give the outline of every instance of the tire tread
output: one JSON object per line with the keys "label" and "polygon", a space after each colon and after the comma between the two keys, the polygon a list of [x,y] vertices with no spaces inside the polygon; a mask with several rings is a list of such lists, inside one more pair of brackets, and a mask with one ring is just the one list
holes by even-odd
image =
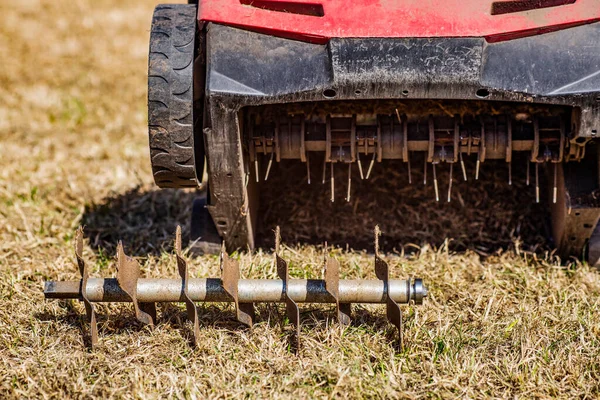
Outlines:
{"label": "tire tread", "polygon": [[148,124],[150,155],[154,180],[160,188],[182,188],[198,186],[195,168],[193,112],[193,68],[196,28],[196,6],[185,4],[174,4],[170,5],[160,5],[155,8],[150,37],[148,80]]}

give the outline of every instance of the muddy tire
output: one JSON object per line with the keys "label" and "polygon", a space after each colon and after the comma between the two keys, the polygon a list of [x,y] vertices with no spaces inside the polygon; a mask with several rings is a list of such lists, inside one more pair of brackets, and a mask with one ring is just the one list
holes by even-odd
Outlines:
{"label": "muddy tire", "polygon": [[150,152],[153,176],[157,185],[162,188],[181,188],[198,186],[197,176],[201,176],[196,167],[194,145],[194,124],[196,111],[194,107],[194,63],[196,55],[196,17],[197,9],[195,5],[179,4],[159,5],[155,8],[151,27],[148,74],[148,120]]}

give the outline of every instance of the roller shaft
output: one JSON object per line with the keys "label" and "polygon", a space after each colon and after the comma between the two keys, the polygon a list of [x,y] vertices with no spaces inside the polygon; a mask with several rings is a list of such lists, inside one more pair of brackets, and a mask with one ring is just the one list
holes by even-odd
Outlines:
{"label": "roller shaft", "polygon": [[[383,280],[339,280],[339,303],[385,303],[388,295],[398,303],[408,303],[410,299],[420,304],[426,293],[419,278],[412,282],[408,280],[389,280],[387,294]],[[137,299],[141,302],[185,302],[181,279],[141,279],[137,283]],[[238,285],[239,302],[284,302],[283,280],[278,279],[240,279]],[[335,299],[327,292],[325,280],[309,279],[291,279],[288,283],[287,291],[289,298],[299,303],[335,303]],[[191,300],[197,302],[232,302],[232,298],[223,287],[221,279],[189,279],[188,289]],[[128,295],[120,288],[115,278],[89,278],[86,285],[88,299],[92,302],[130,302]],[[44,294],[46,299],[80,299],[80,281],[49,281],[45,283]]]}

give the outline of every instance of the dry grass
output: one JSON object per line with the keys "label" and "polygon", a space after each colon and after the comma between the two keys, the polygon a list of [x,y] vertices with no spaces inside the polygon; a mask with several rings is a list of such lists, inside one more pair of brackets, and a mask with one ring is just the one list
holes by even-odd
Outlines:
{"label": "dry grass", "polygon": [[[306,206],[286,200],[271,210],[263,225],[282,223],[288,246],[284,252],[295,276],[320,276],[320,248],[306,243],[336,232],[339,244],[354,238],[359,249],[376,220],[361,212],[369,204],[383,214],[393,208],[400,224],[387,223],[389,258],[395,276],[421,276],[429,283],[431,295],[423,307],[406,309],[406,351],[397,354],[387,340],[394,334],[381,306],[355,307],[355,324],[344,330],[331,320],[331,307],[302,306],[303,350],[298,358],[287,351],[285,334],[279,324],[281,307],[260,305],[260,322],[252,332],[239,328],[228,305],[211,305],[201,308],[201,347],[195,351],[188,346],[189,332],[181,305],[161,306],[158,329],[151,331],[137,324],[128,305],[101,305],[100,312],[101,347],[91,352],[84,349],[80,330],[82,305],[76,302],[45,302],[41,283],[47,279],[77,279],[72,250],[74,228],[87,224],[86,258],[94,263],[94,276],[114,275],[113,251],[117,238],[124,238],[127,250],[141,258],[146,276],[177,276],[169,242],[177,222],[186,226],[192,193],[156,190],[151,183],[145,126],[145,69],[151,2],[112,0],[23,0],[9,4],[0,1],[0,218],[0,389],[3,397],[188,397],[317,398],[340,397],[531,397],[596,398],[600,396],[600,277],[585,264],[562,262],[540,246],[543,211],[529,205],[532,196],[519,185],[515,196],[490,181],[478,184],[481,196],[461,183],[463,200],[440,206],[431,203],[431,189],[405,189],[416,204],[399,201],[395,193],[388,209],[377,201],[387,190],[382,183],[379,195],[371,185],[361,207],[327,204],[327,193],[307,198],[327,215],[341,216],[345,208],[358,218],[322,220],[306,214]],[[337,249],[333,254],[342,261],[344,277],[374,277],[370,257],[366,252]],[[268,250],[238,254],[246,277],[273,276],[272,256]],[[194,258],[192,272],[197,276],[219,276],[216,257]],[[303,218],[313,226],[322,221],[320,230],[302,228]],[[402,245],[416,251],[402,256]],[[446,236],[457,240],[444,245]],[[353,230],[342,228],[353,222]]]}

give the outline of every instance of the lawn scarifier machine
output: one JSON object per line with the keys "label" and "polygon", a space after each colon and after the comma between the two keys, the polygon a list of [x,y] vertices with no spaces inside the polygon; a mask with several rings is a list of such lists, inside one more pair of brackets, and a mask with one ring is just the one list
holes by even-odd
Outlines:
{"label": "lawn scarifier machine", "polygon": [[[304,163],[307,185],[316,174],[333,201],[347,201],[362,194],[352,192],[352,179],[368,179],[390,160],[402,161],[408,176],[415,168],[414,159],[425,160],[437,201],[451,201],[453,179],[478,179],[483,163],[505,170],[509,183],[514,169],[526,170],[537,201],[546,197],[551,209],[554,241],[562,256],[584,256],[589,242],[589,259],[598,259],[600,242],[592,236],[600,215],[598,200],[598,157],[594,140],[600,129],[600,6],[597,0],[448,0],[442,1],[322,0],[201,0],[198,5],[161,5],[156,8],[151,29],[149,65],[149,130],[152,170],[159,187],[197,188],[206,168],[208,198],[195,203],[192,219],[192,238],[198,251],[218,252],[222,238],[229,250],[255,247],[260,189],[279,161]],[[438,168],[450,169],[449,182],[437,182]],[[348,173],[341,186],[334,179],[334,169]],[[540,168],[546,173],[548,184],[540,189]],[[475,170],[466,174],[465,159],[475,163]]]}
{"label": "lawn scarifier machine", "polygon": [[[546,197],[551,209],[553,240],[561,255],[586,257],[593,263],[600,257],[600,232],[594,233],[600,216],[599,165],[596,138],[600,127],[600,8],[599,0],[396,0],[200,0],[199,4],[157,5],[151,25],[148,84],[148,125],[152,169],[157,185],[164,188],[204,188],[206,195],[193,203],[191,241],[194,251],[221,254],[223,279],[189,279],[178,233],[175,246],[181,279],[141,279],[138,262],[126,256],[119,244],[117,279],[90,279],[82,255],[81,231],[77,237],[77,258],[82,278],[80,282],[46,282],[46,298],[81,298],[85,303],[93,344],[98,340],[93,304],[97,301],[131,301],[140,322],[154,324],[156,302],[185,302],[197,338],[198,318],[194,301],[234,301],[239,322],[252,326],[254,302],[285,302],[288,317],[299,334],[298,302],[335,302],[340,323],[349,323],[349,303],[386,303],[388,319],[402,331],[399,303],[421,303],[427,292],[420,279],[390,280],[388,267],[379,254],[376,238],[375,265],[377,280],[338,280],[339,264],[327,257],[325,280],[290,280],[285,261],[279,255],[279,229],[276,234],[275,259],[279,280],[241,280],[238,264],[227,256],[227,251],[255,248],[259,195],[273,168],[282,161],[301,163],[307,185],[315,173],[330,192],[330,201],[347,201],[361,193],[352,193],[352,178],[368,179],[390,160],[400,161],[410,179],[415,159],[424,160],[424,172],[431,170],[436,201],[451,201],[454,175],[467,181],[466,159],[473,163],[475,181],[484,162],[505,169],[509,184],[514,169],[526,170],[537,202]],[[348,169],[343,189],[336,186],[334,167]],[[441,191],[436,169],[449,168],[449,179]],[[547,190],[540,190],[540,168],[548,178]]]}

